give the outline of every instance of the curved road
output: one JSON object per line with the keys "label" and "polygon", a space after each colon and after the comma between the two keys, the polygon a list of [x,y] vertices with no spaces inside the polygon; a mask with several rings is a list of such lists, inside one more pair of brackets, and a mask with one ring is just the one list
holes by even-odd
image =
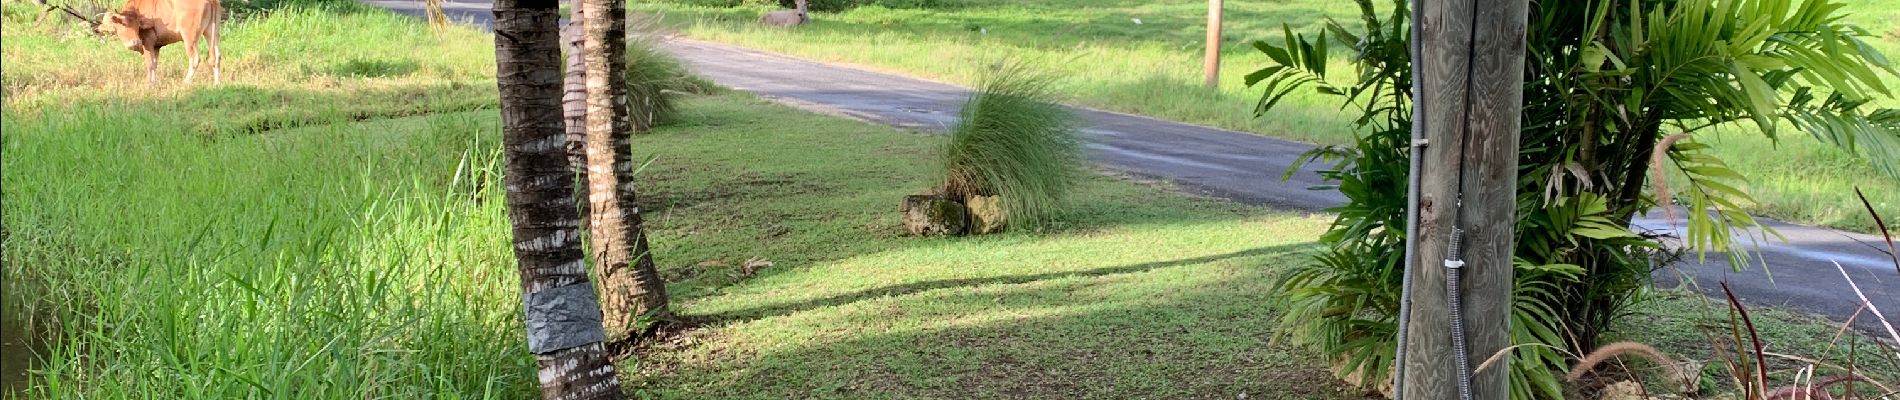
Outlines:
{"label": "curved road", "polygon": [[[1091,159],[1104,168],[1124,174],[1169,182],[1187,191],[1249,203],[1315,211],[1344,203],[1338,192],[1306,189],[1323,183],[1315,172],[1304,170],[1285,182],[1279,177],[1297,155],[1314,146],[1255,135],[1095,110],[1077,109],[1078,116],[1083,120]],[[969,90],[958,86],[816,62],[715,43],[673,37],[662,46],[701,76],[720,84],[803,109],[914,130],[939,131],[950,125]],[[1854,314],[1861,303],[1832,262],[1837,262],[1856,281],[1869,299],[1895,323],[1900,325],[1900,267],[1895,266],[1880,237],[1763,220],[1788,240],[1763,244],[1758,255],[1773,274],[1763,274],[1760,267],[1733,273],[1722,255],[1710,254],[1706,265],[1691,259],[1657,273],[1656,279],[1665,285],[1680,284],[1678,277],[1690,277],[1703,291],[1720,296],[1718,283],[1724,280],[1748,303],[1799,308],[1821,313],[1840,321]],[[445,12],[454,20],[491,27],[490,2],[479,1],[445,1]],[[362,0],[366,3],[412,16],[421,16],[421,0]],[[1681,225],[1653,215],[1634,221],[1640,229],[1680,233]],[[1870,332],[1885,332],[1868,314],[1860,316],[1854,326]]]}

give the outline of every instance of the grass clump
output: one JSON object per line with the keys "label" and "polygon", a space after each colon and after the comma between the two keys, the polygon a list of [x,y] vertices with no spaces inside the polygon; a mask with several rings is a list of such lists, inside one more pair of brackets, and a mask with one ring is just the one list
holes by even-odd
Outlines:
{"label": "grass clump", "polygon": [[672,121],[678,114],[677,95],[683,93],[707,94],[715,87],[709,82],[692,75],[679,60],[658,48],[658,38],[648,34],[636,34],[628,39],[626,57],[628,57],[626,70],[627,94],[637,112],[632,117],[636,129],[643,131]]}
{"label": "grass clump", "polygon": [[1034,226],[1047,221],[1059,211],[1065,194],[1081,173],[1081,145],[1071,111],[1050,101],[1052,77],[1035,73],[1024,64],[1010,62],[996,66],[982,81],[976,93],[963,107],[959,122],[951,131],[943,152],[944,179],[941,188],[945,195],[960,200],[976,196],[999,196],[1009,221],[1020,226]]}

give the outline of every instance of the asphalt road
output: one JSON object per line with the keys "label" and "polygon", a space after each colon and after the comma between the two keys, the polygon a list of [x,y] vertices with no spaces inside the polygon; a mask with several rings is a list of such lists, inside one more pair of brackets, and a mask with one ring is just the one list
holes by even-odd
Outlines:
{"label": "asphalt road", "polygon": [[[1313,211],[1344,203],[1337,192],[1306,189],[1323,183],[1314,171],[1302,171],[1286,182],[1279,179],[1298,154],[1314,146],[1255,135],[1096,110],[1076,109],[1085,129],[1091,159],[1103,168],[1138,177],[1166,181],[1186,191],[1249,203]],[[1900,267],[1895,266],[1880,237],[1772,221],[1765,222],[1788,240],[1761,243],[1757,261],[1767,267],[1766,275],[1760,264],[1744,272],[1733,272],[1721,254],[1710,254],[1705,264],[1692,259],[1656,273],[1657,282],[1671,287],[1687,276],[1703,291],[1720,296],[1719,283],[1725,280],[1747,304],[1791,307],[1822,313],[1840,322],[1855,314],[1862,303],[1842,275],[1850,275],[1868,298],[1896,324],[1900,324]],[[919,131],[940,131],[952,124],[970,90],[959,86],[800,59],[721,44],[674,38],[663,45],[696,73],[719,84],[808,110]],[[492,19],[487,1],[445,1],[445,11],[453,20],[490,27]],[[363,0],[369,4],[420,17],[421,0]],[[1634,221],[1640,229],[1680,232],[1681,224],[1654,214]],[[1860,316],[1854,326],[1870,332],[1885,332],[1868,314]]]}

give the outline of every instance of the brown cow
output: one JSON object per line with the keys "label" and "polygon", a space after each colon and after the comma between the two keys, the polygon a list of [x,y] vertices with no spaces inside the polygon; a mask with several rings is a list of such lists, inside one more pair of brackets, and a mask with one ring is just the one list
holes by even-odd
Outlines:
{"label": "brown cow", "polygon": [[221,59],[219,25],[222,9],[217,0],[130,0],[117,12],[107,13],[101,17],[99,33],[118,36],[129,50],[141,53],[145,59],[149,83],[157,85],[157,63],[161,47],[182,41],[187,46],[189,64],[185,82],[190,83],[200,60],[198,48],[201,38],[208,41],[214,82],[221,81]]}

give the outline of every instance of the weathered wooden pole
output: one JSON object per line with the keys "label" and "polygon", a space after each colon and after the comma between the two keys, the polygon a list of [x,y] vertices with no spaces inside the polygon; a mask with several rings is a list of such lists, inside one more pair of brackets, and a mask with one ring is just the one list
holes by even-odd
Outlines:
{"label": "weathered wooden pole", "polygon": [[1204,63],[1204,78],[1205,86],[1210,89],[1218,89],[1220,62],[1223,0],[1209,0],[1205,46]]}
{"label": "weathered wooden pole", "polygon": [[[1462,382],[1460,368],[1467,370],[1508,346],[1513,284],[1512,256],[1516,182],[1528,0],[1443,0],[1412,2],[1418,11],[1419,52],[1416,81],[1419,96],[1414,118],[1420,119],[1428,145],[1422,150],[1417,205],[1418,228],[1416,257],[1406,262],[1416,280],[1412,294],[1401,396],[1411,400],[1460,399],[1461,383],[1467,383],[1470,399],[1508,399],[1508,365],[1494,365]],[[1462,332],[1454,332],[1454,311],[1462,313]],[[1454,354],[1454,342],[1462,338],[1466,354]],[[1453,307],[1452,300],[1460,297],[1462,307]]]}

